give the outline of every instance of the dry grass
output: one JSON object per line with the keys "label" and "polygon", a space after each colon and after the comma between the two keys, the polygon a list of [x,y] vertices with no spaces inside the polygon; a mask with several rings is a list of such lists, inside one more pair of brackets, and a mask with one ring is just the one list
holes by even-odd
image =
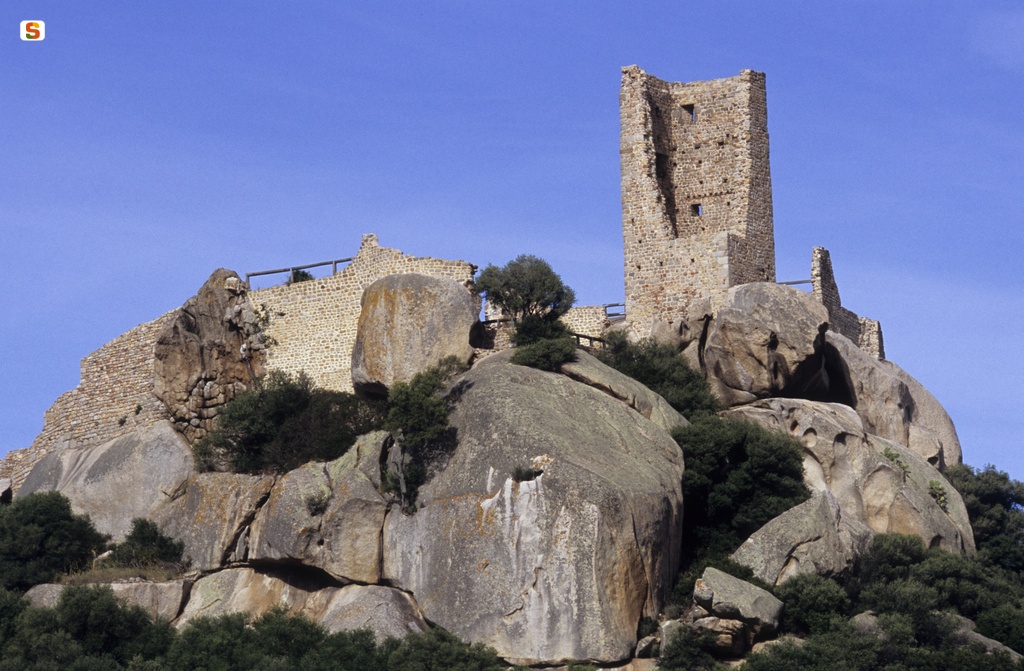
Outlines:
{"label": "dry grass", "polygon": [[59,584],[72,585],[81,585],[88,584],[144,581],[161,582],[180,578],[185,571],[183,565],[173,564],[158,564],[149,566],[135,567],[97,567],[89,570],[62,576],[58,580]]}

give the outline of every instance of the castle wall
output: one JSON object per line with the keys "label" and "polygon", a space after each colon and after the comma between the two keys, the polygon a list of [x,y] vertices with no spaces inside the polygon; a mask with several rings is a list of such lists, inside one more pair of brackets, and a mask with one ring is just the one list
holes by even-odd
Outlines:
{"label": "castle wall", "polygon": [[61,395],[45,413],[43,430],[28,448],[10,451],[0,463],[0,478],[10,478],[16,492],[35,464],[47,454],[66,445],[98,445],[168,417],[166,409],[153,393],[154,350],[157,336],[163,326],[173,320],[175,312],[170,312],[152,321],[142,324],[109,342],[82,360],[80,382],[76,388]]}
{"label": "castle wall", "polygon": [[561,317],[560,321],[573,333],[600,338],[603,334],[608,321],[604,306],[581,306],[572,308]]}
{"label": "castle wall", "polygon": [[821,247],[815,247],[812,252],[812,265],[811,269],[813,290],[813,294],[824,306],[828,312],[831,330],[848,338],[866,352],[880,359],[884,359],[884,347],[880,322],[861,317],[842,306],[828,250]]}
{"label": "castle wall", "polygon": [[623,227],[625,251],[626,312],[638,333],[646,335],[655,319],[679,319],[695,297],[719,298],[732,286],[755,281],[775,281],[775,271],[765,83],[764,74],[746,70],[737,77],[702,82],[678,83],[662,81],[633,66],[623,69],[620,97]]}
{"label": "castle wall", "polygon": [[265,333],[277,343],[268,348],[266,367],[295,374],[304,370],[319,386],[340,391],[352,391],[351,374],[351,361],[363,291],[376,280],[391,274],[416,273],[455,280],[472,289],[476,266],[470,263],[407,255],[395,249],[380,247],[376,235],[364,235],[359,252],[351,263],[338,273],[329,277],[251,291],[249,296],[254,305],[266,305],[270,318]]}

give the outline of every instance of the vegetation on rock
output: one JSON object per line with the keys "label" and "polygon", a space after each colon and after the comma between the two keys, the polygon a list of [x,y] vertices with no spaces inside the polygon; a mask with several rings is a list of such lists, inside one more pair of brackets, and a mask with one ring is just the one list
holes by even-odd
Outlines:
{"label": "vegetation on rock", "polygon": [[272,371],[251,390],[242,392],[222,408],[217,420],[217,428],[197,443],[195,450],[199,467],[209,469],[224,463],[233,471],[246,473],[285,472],[313,460],[328,461],[342,456],[359,436],[382,427],[386,411],[383,402],[363,399],[352,394],[317,388],[305,373],[295,376],[279,371]]}
{"label": "vegetation on rock", "polygon": [[460,392],[458,386],[448,394],[441,393],[452,376],[461,370],[461,363],[453,356],[440,362],[438,366],[417,374],[408,382],[396,382],[389,391],[387,415],[382,427],[394,434],[400,457],[395,462],[398,471],[392,474],[398,481],[391,484],[400,494],[404,506],[408,507],[414,503],[418,487],[425,482],[431,465],[439,460],[453,448],[455,438],[448,426],[448,415]]}
{"label": "vegetation on rock", "polygon": [[521,255],[501,268],[491,265],[484,269],[476,283],[477,290],[486,295],[487,300],[500,308],[514,323],[516,330],[512,337],[516,350],[511,359],[513,363],[556,372],[563,364],[576,360],[576,342],[563,324],[557,319],[570,309],[575,299],[574,291],[567,286],[545,261],[531,255]]}
{"label": "vegetation on rock", "polygon": [[682,480],[686,505],[683,529],[684,567],[715,556],[731,553],[751,534],[773,518],[809,498],[810,493],[803,482],[803,448],[794,438],[739,420],[706,415],[696,417],[689,425],[675,429],[673,435],[685,454],[686,470]]}
{"label": "vegetation on rock", "polygon": [[633,344],[621,333],[610,333],[605,339],[605,349],[597,354],[601,361],[638,381],[657,393],[685,417],[692,419],[699,415],[711,414],[721,409],[721,405],[711,392],[708,384],[700,373],[693,370],[674,348],[658,344],[649,339]]}
{"label": "vegetation on rock", "polygon": [[183,543],[172,539],[163,534],[155,523],[143,518],[134,518],[132,522],[132,529],[122,542],[113,546],[108,562],[114,566],[135,567],[142,567],[158,564],[178,564],[182,561]]}

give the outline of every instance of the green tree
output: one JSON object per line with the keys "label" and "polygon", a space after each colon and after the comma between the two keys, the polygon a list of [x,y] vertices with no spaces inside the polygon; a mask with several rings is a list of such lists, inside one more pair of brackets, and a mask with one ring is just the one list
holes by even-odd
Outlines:
{"label": "green tree", "polygon": [[37,584],[53,581],[58,575],[87,568],[94,557],[105,549],[107,537],[97,531],[87,517],[73,514],[69,500],[61,493],[52,491],[33,494],[17,499],[9,505],[0,507],[0,586],[6,589],[24,591]]}
{"label": "green tree", "polygon": [[168,622],[155,622],[140,606],[128,606],[118,599],[108,586],[66,586],[62,592],[55,611],[57,625],[80,645],[84,654],[99,657],[109,657],[121,663],[125,663],[135,657],[151,659],[166,653],[174,637],[174,632]]}
{"label": "green tree", "polygon": [[658,668],[664,671],[709,671],[716,668],[717,663],[710,651],[714,640],[714,634],[709,630],[700,630],[685,626],[677,632],[663,649],[659,659]]}
{"label": "green tree", "polygon": [[500,307],[510,319],[517,324],[529,317],[539,318],[545,321],[553,321],[569,310],[575,299],[574,291],[564,283],[547,262],[533,255],[522,255],[500,268],[490,264],[482,271],[476,282],[477,290],[484,294],[488,302]]}
{"label": "green tree", "polygon": [[248,671],[257,667],[265,658],[259,650],[259,643],[254,629],[247,626],[246,616],[242,613],[225,615],[215,618],[201,617],[190,621],[173,642],[165,658],[166,666],[177,671]]}

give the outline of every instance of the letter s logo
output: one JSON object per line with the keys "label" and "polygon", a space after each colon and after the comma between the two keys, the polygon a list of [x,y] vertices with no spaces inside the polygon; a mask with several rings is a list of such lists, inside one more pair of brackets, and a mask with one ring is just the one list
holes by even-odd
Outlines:
{"label": "letter s logo", "polygon": [[42,41],[45,37],[45,23],[42,21],[21,21],[21,39],[24,41]]}

